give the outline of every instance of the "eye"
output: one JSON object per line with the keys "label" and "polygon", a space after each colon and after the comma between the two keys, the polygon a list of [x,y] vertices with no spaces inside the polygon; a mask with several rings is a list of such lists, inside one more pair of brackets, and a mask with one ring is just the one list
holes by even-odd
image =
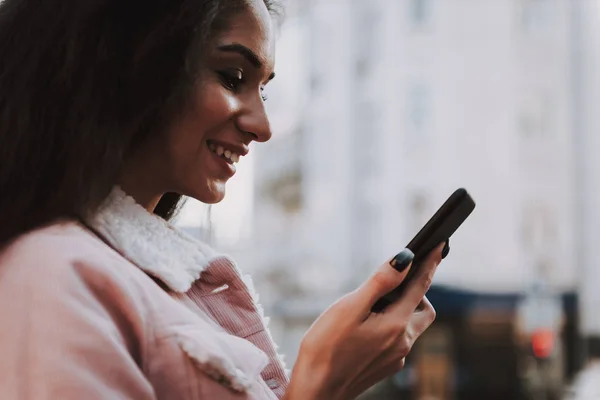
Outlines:
{"label": "eye", "polygon": [[243,74],[241,70],[230,70],[228,71],[223,71],[219,72],[220,77],[223,84],[226,88],[235,92],[239,91],[240,87],[244,83],[244,79]]}

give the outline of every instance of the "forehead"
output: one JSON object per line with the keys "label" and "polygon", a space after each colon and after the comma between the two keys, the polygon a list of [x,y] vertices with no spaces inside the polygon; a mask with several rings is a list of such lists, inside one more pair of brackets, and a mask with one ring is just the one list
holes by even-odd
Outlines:
{"label": "forehead", "polygon": [[253,51],[259,58],[262,64],[264,64],[266,69],[273,69],[275,53],[275,36],[273,22],[270,14],[263,0],[251,0],[243,11],[238,13],[231,18],[228,28],[218,36],[217,41],[219,45],[225,45],[235,43],[243,45]]}

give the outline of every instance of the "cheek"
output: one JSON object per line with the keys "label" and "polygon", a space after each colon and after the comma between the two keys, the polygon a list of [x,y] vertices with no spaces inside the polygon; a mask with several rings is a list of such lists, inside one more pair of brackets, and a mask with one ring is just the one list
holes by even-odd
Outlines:
{"label": "cheek", "polygon": [[219,84],[213,83],[202,87],[201,89],[197,90],[193,106],[197,128],[204,134],[210,134],[219,129],[226,129],[228,122],[232,120],[239,106],[238,102],[234,94],[229,91]]}
{"label": "cheek", "polygon": [[165,147],[169,161],[169,166],[162,172],[167,172],[169,179],[176,190],[196,198],[203,189],[194,187],[214,174],[213,167],[207,160],[209,150],[205,143],[208,138],[216,138],[234,129],[234,117],[239,106],[234,94],[229,91],[219,84],[210,84],[198,89],[194,98],[187,110],[178,120],[166,139],[167,143]]}
{"label": "cheek", "polygon": [[170,144],[171,153],[180,160],[186,159],[185,154],[198,151],[201,145],[209,138],[218,136],[220,132],[227,130],[236,112],[238,105],[234,96],[219,84],[214,84],[210,85],[205,85],[197,90],[194,98],[188,109],[182,116],[171,133]]}

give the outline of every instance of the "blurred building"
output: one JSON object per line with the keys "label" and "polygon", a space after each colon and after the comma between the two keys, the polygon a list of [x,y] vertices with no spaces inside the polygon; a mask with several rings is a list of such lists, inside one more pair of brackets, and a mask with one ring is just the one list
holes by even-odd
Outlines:
{"label": "blurred building", "polygon": [[[448,349],[435,356],[443,388],[430,389],[417,361],[390,386],[418,388],[418,393],[446,400],[463,381],[485,378],[461,375],[456,358],[467,359],[481,370],[499,368],[493,357],[504,357],[506,377],[519,375],[518,300],[540,281],[560,300],[569,327],[568,344],[574,341],[573,298],[578,268],[575,239],[582,219],[574,192],[580,151],[599,140],[587,138],[584,145],[574,140],[577,87],[573,60],[578,34],[574,22],[574,2],[567,0],[368,0],[299,0],[290,3],[278,50],[280,73],[269,94],[269,108],[277,127],[273,140],[256,148],[254,207],[252,245],[244,255],[272,322],[274,334],[292,363],[301,337],[315,317],[335,298],[360,284],[383,261],[400,250],[456,187],[467,187],[479,204],[474,214],[453,238],[451,255],[437,273],[433,295],[439,309],[446,310],[423,349]],[[498,398],[515,398],[513,392],[501,392],[509,382],[500,375],[479,393],[496,387]],[[455,351],[470,352],[471,356],[452,356]]]}
{"label": "blurred building", "polygon": [[600,56],[600,2],[592,0],[574,0],[573,5],[574,64],[573,87],[574,133],[576,148],[576,226],[576,263],[581,266],[581,273],[579,277],[582,314],[581,323],[581,330],[586,339],[582,353],[587,358],[600,358],[600,315],[598,311],[600,304],[600,253],[596,250],[600,237]]}

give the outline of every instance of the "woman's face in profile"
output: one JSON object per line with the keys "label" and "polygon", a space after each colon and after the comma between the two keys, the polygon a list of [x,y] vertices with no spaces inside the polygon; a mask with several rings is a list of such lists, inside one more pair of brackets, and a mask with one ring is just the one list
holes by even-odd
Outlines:
{"label": "woman's face in profile", "polygon": [[206,203],[215,203],[224,199],[226,182],[235,174],[236,166],[249,151],[248,146],[252,141],[264,142],[270,139],[271,131],[265,109],[263,88],[273,77],[275,43],[271,17],[262,0],[252,0],[247,10],[233,17],[228,28],[210,44],[202,70],[189,105],[166,133],[152,141],[135,156],[127,180],[135,183],[134,191],[140,192],[142,197],[151,198],[166,191],[171,191],[195,198]]}

